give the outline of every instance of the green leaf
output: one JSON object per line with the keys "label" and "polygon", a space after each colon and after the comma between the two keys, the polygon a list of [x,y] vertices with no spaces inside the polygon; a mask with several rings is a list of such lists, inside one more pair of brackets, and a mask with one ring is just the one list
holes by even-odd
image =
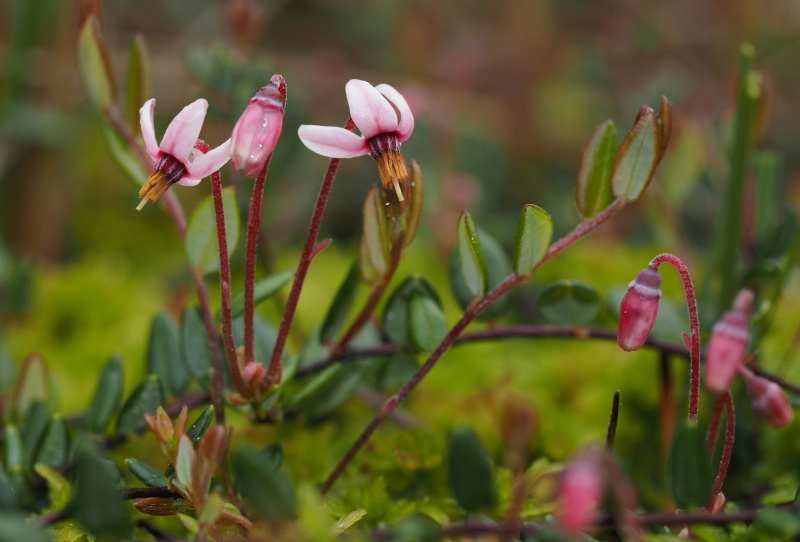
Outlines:
{"label": "green leaf", "polygon": [[414,515],[403,519],[390,527],[390,531],[394,536],[396,541],[411,542],[436,542],[443,539],[443,535],[441,526],[429,516],[420,513]]}
{"label": "green leaf", "polygon": [[137,128],[139,124],[139,110],[146,101],[153,96],[152,87],[152,76],[148,52],[144,38],[141,34],[137,34],[131,43],[127,76],[127,105],[128,121],[131,127]]}
{"label": "green leaf", "polygon": [[65,421],[60,415],[56,414],[51,421],[40,446],[36,459],[36,463],[52,467],[59,467],[65,464],[67,460],[69,445],[68,429]]}
{"label": "green leaf", "polygon": [[124,389],[124,375],[121,357],[115,354],[107,362],[100,376],[93,399],[83,423],[84,430],[102,435],[115,412],[117,412],[121,403]]}
{"label": "green leaf", "polygon": [[364,222],[359,247],[359,267],[362,279],[369,284],[374,284],[387,272],[389,265],[391,243],[389,237],[389,229],[387,215],[381,191],[378,191],[377,187],[373,186],[368,193],[363,208]]}
{"label": "green leaf", "polygon": [[180,331],[180,352],[184,365],[195,380],[202,385],[207,385],[209,378],[209,371],[213,365],[208,336],[200,310],[196,307],[187,307],[183,312]]}
{"label": "green leaf", "polygon": [[141,187],[150,174],[142,165],[141,161],[130,145],[119,133],[112,123],[103,117],[101,120],[101,126],[106,146],[113,161],[125,175],[130,182],[137,188]]}
{"label": "green leaf", "polygon": [[676,428],[671,445],[667,470],[673,497],[678,507],[684,509],[704,506],[710,497],[714,476],[706,449],[705,438],[705,432],[701,430],[697,423],[683,422]]}
{"label": "green leaf", "polygon": [[19,430],[15,425],[5,425],[3,442],[4,446],[4,460],[3,465],[8,472],[15,468],[22,467],[24,456],[23,445]]}
{"label": "green leaf", "polygon": [[339,363],[333,365],[312,377],[298,390],[287,398],[284,404],[286,410],[296,410],[312,419],[319,419],[331,413],[350,397],[360,383],[365,370],[363,362],[349,363],[346,367]]}
{"label": "green leaf", "polygon": [[401,348],[406,348],[412,345],[409,323],[409,302],[412,295],[418,293],[435,300],[437,304],[442,305],[439,296],[431,283],[421,276],[415,274],[404,279],[395,289],[387,301],[382,318],[382,326],[392,343]]}
{"label": "green leaf", "polygon": [[[205,273],[211,273],[219,270],[219,250],[214,202],[211,195],[202,200],[192,214],[185,237],[185,247],[187,256],[191,264]],[[224,210],[228,257],[233,253],[238,242],[240,227],[239,210],[235,192],[232,188],[226,188],[221,191]]]}
{"label": "green leaf", "polygon": [[186,434],[192,443],[195,447],[199,441],[210,426],[214,418],[215,411],[214,406],[210,405],[203,410],[203,411],[193,423],[186,432]]}
{"label": "green leaf", "polygon": [[488,452],[479,438],[471,428],[462,427],[454,430],[450,437],[447,458],[448,476],[451,490],[458,504],[468,512],[473,512],[493,508],[496,504],[498,499],[493,462]]}
{"label": "green leaf", "polygon": [[48,403],[50,399],[50,393],[49,372],[44,359],[40,354],[31,354],[26,359],[23,365],[22,372],[16,386],[14,396],[14,402],[18,416],[26,416],[28,409],[33,403],[39,401],[44,403]]}
{"label": "green leaf", "polygon": [[178,444],[178,451],[175,468],[176,479],[186,488],[191,492],[192,490],[192,470],[195,459],[195,450],[190,440],[184,436],[180,440]]}
{"label": "green leaf", "polygon": [[629,201],[636,201],[651,181],[661,156],[661,133],[655,112],[650,107],[644,107],[640,112],[634,125],[621,144],[616,156],[612,176],[613,193],[618,198]]}
{"label": "green leaf", "polygon": [[76,515],[83,527],[90,533],[100,538],[106,537],[113,540],[119,540],[126,539],[131,530],[130,521],[127,509],[117,489],[119,474],[113,462],[108,461],[93,453],[85,452],[78,459],[75,498]]}
{"label": "green leaf", "polygon": [[23,454],[25,465],[32,466],[37,453],[48,427],[50,420],[50,414],[46,404],[40,401],[36,401],[30,407],[24,421],[23,430]]}
{"label": "green leaf", "polygon": [[547,253],[553,234],[553,223],[549,214],[537,205],[528,204],[523,207],[518,223],[514,247],[513,268],[516,275],[527,275],[531,274]]}
{"label": "green leaf", "polygon": [[459,219],[457,229],[457,248],[458,268],[466,286],[473,298],[482,296],[486,293],[489,279],[487,266],[476,227],[469,213],[463,212]]}
{"label": "green leaf", "polygon": [[253,514],[273,522],[278,522],[295,518],[295,496],[293,487],[289,479],[282,471],[275,469],[265,461],[263,456],[259,451],[245,448],[236,448],[231,455],[231,466],[235,479],[236,488],[250,506]]}
{"label": "green leaf", "polygon": [[426,296],[418,292],[414,292],[409,300],[408,315],[411,338],[414,346],[420,350],[429,352],[435,349],[448,333],[449,327],[440,305],[435,298]]}
{"label": "green leaf", "polygon": [[9,476],[0,465],[0,510],[7,510],[16,509],[19,503],[18,494]]}
{"label": "green leaf", "polygon": [[324,319],[320,333],[323,342],[327,342],[334,339],[346,322],[353,305],[356,299],[360,283],[359,278],[359,266],[357,261],[351,267],[339,288]]}
{"label": "green leaf", "polygon": [[144,413],[154,414],[159,406],[164,405],[164,398],[162,388],[157,375],[148,375],[145,379],[132,393],[121,409],[117,423],[117,433],[125,435],[144,429],[146,425],[144,418]]}
{"label": "green leaf", "polygon": [[50,536],[42,529],[38,528],[22,515],[18,515],[8,512],[2,512],[0,515],[0,541],[5,542],[16,542],[20,541],[31,542],[51,542]]}
{"label": "green leaf", "polygon": [[86,20],[80,32],[78,39],[78,67],[86,90],[92,102],[100,109],[113,105],[114,97],[113,77],[111,73],[111,67],[108,54],[100,32],[99,25],[95,17],[91,14]]}
{"label": "green leaf", "polygon": [[[257,305],[273,296],[292,280],[294,274],[290,271],[287,271],[269,276],[257,282],[254,287],[254,306],[258,306]],[[232,309],[232,317],[236,318],[244,314],[244,292],[242,291],[233,296],[231,301]]]}
{"label": "green leaf", "polygon": [[591,137],[583,153],[577,179],[576,196],[577,207],[584,218],[591,218],[606,208],[613,199],[613,194],[611,188],[611,175],[618,143],[616,129],[613,121],[607,120],[598,127]]}
{"label": "green leaf", "polygon": [[35,473],[47,481],[48,485],[48,497],[50,504],[48,508],[41,513],[45,513],[63,509],[71,501],[73,492],[69,482],[66,478],[49,466],[38,464],[34,467]]}
{"label": "green leaf", "polygon": [[561,280],[547,287],[542,293],[539,299],[538,306],[542,316],[552,323],[560,325],[587,325],[595,320],[599,314],[601,306],[599,293],[594,289],[577,281]]}
{"label": "green leaf", "polygon": [[188,374],[185,364],[181,362],[179,339],[179,333],[177,325],[169,314],[165,312],[161,312],[154,317],[151,325],[147,355],[147,369],[149,373],[157,375],[164,387],[167,394],[176,396],[182,394],[188,386]]}
{"label": "green leaf", "polygon": [[128,458],[126,461],[126,465],[128,469],[136,478],[149,487],[165,487],[168,485],[167,480],[162,472],[150,464],[135,458]]}
{"label": "green leaf", "polygon": [[414,239],[421,219],[424,207],[424,184],[421,169],[419,165],[416,161],[412,161],[410,169],[410,193],[408,199],[408,209],[403,242],[404,246],[409,246]]}

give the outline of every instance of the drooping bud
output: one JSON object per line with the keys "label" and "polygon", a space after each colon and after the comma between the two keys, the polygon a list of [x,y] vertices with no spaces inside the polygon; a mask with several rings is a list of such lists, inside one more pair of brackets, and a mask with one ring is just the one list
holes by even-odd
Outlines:
{"label": "drooping bud", "polygon": [[600,470],[599,462],[594,454],[583,454],[568,465],[562,474],[559,486],[557,516],[561,524],[569,532],[582,532],[597,522],[599,505],[603,496],[604,486],[603,474]]}
{"label": "drooping bud", "polygon": [[753,408],[760,415],[769,423],[775,427],[780,428],[784,427],[790,424],[793,418],[793,411],[786,396],[777,384],[764,378],[757,376],[749,371],[744,372],[747,381],[749,394]]}
{"label": "drooping bud", "polygon": [[282,123],[285,110],[285,84],[281,76],[277,75],[272,77],[270,84],[261,88],[249,102],[245,110],[235,125],[231,137],[231,162],[235,170],[244,169],[246,176],[253,179],[262,171],[267,160],[274,150],[282,129]]}
{"label": "drooping bud", "polygon": [[620,307],[620,312],[618,328],[618,344],[623,350],[632,351],[640,349],[646,341],[656,319],[661,292],[660,288],[661,278],[656,268],[649,266],[637,274],[636,278],[629,284],[628,291],[623,298]]}
{"label": "drooping bud", "polygon": [[248,387],[254,390],[260,390],[263,386],[266,373],[266,369],[261,363],[255,362],[248,362],[242,370],[242,377]]}
{"label": "drooping bud", "polygon": [[748,315],[753,301],[753,293],[749,290],[742,290],[736,297],[732,310],[726,312],[723,316],[712,328],[712,334],[706,354],[705,383],[706,388],[713,393],[722,393],[729,389],[732,380],[742,363],[750,339]]}

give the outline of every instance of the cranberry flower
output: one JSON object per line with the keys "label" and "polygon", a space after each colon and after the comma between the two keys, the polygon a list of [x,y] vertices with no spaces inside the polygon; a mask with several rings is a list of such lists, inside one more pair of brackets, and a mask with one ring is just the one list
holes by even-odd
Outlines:
{"label": "cranberry flower", "polygon": [[618,329],[618,343],[623,350],[634,351],[640,349],[645,343],[654,324],[657,315],[659,300],[661,296],[661,278],[656,268],[649,266],[637,274],[635,279],[629,283],[628,291],[621,301]]}
{"label": "cranberry flower", "polygon": [[734,301],[732,310],[726,312],[723,316],[712,328],[712,333],[706,355],[705,384],[707,389],[713,393],[722,393],[729,389],[731,382],[743,363],[750,337],[748,316],[755,296],[752,291],[745,289],[740,292]]}
{"label": "cranberry flower", "polygon": [[414,125],[413,115],[404,97],[394,88],[386,84],[381,84],[374,87],[365,81],[353,79],[347,83],[345,89],[352,120],[361,132],[361,136],[340,127],[301,125],[297,131],[302,142],[312,151],[330,158],[351,158],[369,154],[376,160],[382,184],[385,189],[393,187],[399,200],[403,200],[401,184],[408,179],[408,173],[400,152],[401,143],[408,139],[413,131]]}
{"label": "cranberry flower", "polygon": [[156,100],[152,98],[145,103],[140,110],[140,123],[147,152],[155,163],[155,170],[146,181],[140,190],[139,197],[143,198],[136,210],[140,209],[149,201],[154,203],[175,183],[187,186],[193,186],[222,167],[230,158],[230,139],[218,147],[204,154],[194,150],[208,107],[206,99],[199,99],[185,107],[170,123],[159,145],[156,139],[153,118]]}
{"label": "cranberry flower", "polygon": [[233,167],[237,170],[244,169],[246,177],[256,178],[262,170],[273,151],[281,133],[286,99],[286,87],[282,76],[277,75],[272,77],[269,85],[262,87],[253,98],[249,100],[248,105],[233,129],[231,140],[231,159]]}

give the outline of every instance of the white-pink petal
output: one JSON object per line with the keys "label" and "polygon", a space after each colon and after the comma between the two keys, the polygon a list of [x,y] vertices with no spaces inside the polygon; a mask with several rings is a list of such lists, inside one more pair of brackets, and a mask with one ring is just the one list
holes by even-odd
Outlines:
{"label": "white-pink petal", "polygon": [[225,164],[230,160],[230,151],[231,141],[229,138],[226,142],[204,154],[197,152],[194,160],[186,164],[186,175],[177,183],[186,186],[193,186],[197,184],[204,178],[219,170]]}
{"label": "white-pink petal", "polygon": [[163,137],[160,147],[161,151],[171,155],[181,161],[187,161],[190,154],[196,143],[206,115],[208,104],[206,100],[201,98],[186,106],[170,123]]}
{"label": "white-pink petal", "polygon": [[398,116],[396,111],[383,95],[370,84],[365,81],[353,79],[348,82],[345,87],[351,117],[365,139],[369,139],[381,133],[395,133],[398,128]]}
{"label": "white-pink petal", "polygon": [[155,135],[154,126],[154,110],[156,102],[155,98],[148,99],[140,110],[140,125],[146,149],[147,152],[154,161],[158,160],[160,153],[158,142]]}
{"label": "white-pink petal", "polygon": [[399,114],[399,122],[397,128],[398,140],[402,142],[408,139],[413,131],[414,127],[414,116],[405,98],[393,87],[387,84],[379,84],[374,88],[384,96],[396,107]]}
{"label": "white-pink petal", "polygon": [[337,127],[310,125],[301,125],[298,130],[298,135],[305,146],[314,152],[330,158],[351,158],[369,154],[369,148],[365,139],[343,128]]}

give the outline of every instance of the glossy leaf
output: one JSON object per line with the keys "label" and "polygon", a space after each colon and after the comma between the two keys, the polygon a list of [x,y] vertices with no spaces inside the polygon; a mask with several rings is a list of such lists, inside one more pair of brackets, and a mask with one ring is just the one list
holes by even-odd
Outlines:
{"label": "glossy leaf", "polygon": [[515,239],[513,264],[514,272],[519,275],[527,275],[531,273],[547,253],[553,234],[553,223],[549,214],[537,205],[528,204],[523,207],[518,223]]}
{"label": "glossy leaf", "polygon": [[112,417],[118,410],[121,403],[124,389],[124,375],[121,357],[117,355],[113,355],[106,364],[101,374],[90,406],[82,426],[87,431],[100,434],[104,431]]}
{"label": "glossy leaf", "polygon": [[613,121],[607,120],[597,128],[591,137],[584,151],[578,173],[576,191],[576,201],[578,209],[584,218],[590,218],[596,215],[608,206],[613,199],[613,193],[611,189],[611,176],[618,143],[616,129]]}
{"label": "glossy leaf", "polygon": [[106,146],[113,161],[125,175],[128,180],[136,187],[139,188],[149,176],[150,172],[145,170],[139,157],[126,140],[122,137],[114,126],[104,117],[101,121],[101,126]]}
{"label": "glossy leaf", "polygon": [[126,461],[126,465],[128,469],[136,478],[149,487],[167,487],[167,480],[162,472],[150,464],[135,458],[128,458]]}
{"label": "glossy leaf", "polygon": [[74,503],[76,515],[83,527],[91,534],[101,539],[124,540],[131,531],[128,510],[117,489],[119,474],[113,462],[108,461],[93,453],[84,453],[78,458],[76,490]]}
{"label": "glossy leaf", "polygon": [[157,375],[168,395],[181,395],[188,386],[188,374],[185,364],[181,362],[179,339],[179,333],[177,325],[169,314],[165,312],[161,312],[154,317],[151,325],[147,355],[147,369],[149,373]]}
{"label": "glossy leaf", "polygon": [[214,407],[210,405],[204,409],[202,413],[198,417],[186,431],[186,435],[195,446],[200,440],[213,421],[215,412]]}
{"label": "glossy leaf", "polygon": [[231,467],[234,475],[236,489],[244,498],[253,514],[273,522],[277,522],[296,518],[294,489],[288,477],[280,470],[275,469],[265,461],[262,454],[256,450],[244,448],[236,448],[231,455]]}
{"label": "glossy leaf", "polygon": [[320,334],[323,342],[327,342],[333,340],[347,320],[357,295],[360,281],[359,268],[358,263],[354,263],[336,293],[323,322]]}
{"label": "glossy leaf", "polygon": [[421,219],[424,207],[424,186],[421,168],[416,161],[412,161],[410,169],[410,192],[408,204],[407,218],[403,242],[405,247],[410,245],[414,239]]}
{"label": "glossy leaf", "polygon": [[[287,271],[269,276],[257,282],[254,286],[254,307],[262,302],[272,297],[282,289],[287,284],[293,279],[293,272]],[[241,291],[232,297],[231,303],[232,309],[232,317],[236,318],[244,314],[244,291]]]}
{"label": "glossy leaf", "polygon": [[479,438],[471,428],[462,427],[454,430],[450,437],[447,456],[448,476],[451,490],[458,504],[468,512],[490,509],[496,505],[498,499],[493,462],[489,453]]}
{"label": "glossy leaf", "polygon": [[21,374],[15,388],[14,397],[14,402],[17,414],[21,416],[25,416],[29,408],[33,403],[38,401],[47,404],[50,399],[50,391],[49,372],[44,359],[41,355],[35,353],[28,356],[24,362]]}
{"label": "glossy leaf", "polygon": [[434,298],[414,292],[409,300],[408,313],[411,340],[417,349],[430,352],[435,349],[448,333],[449,327],[439,303]]}
{"label": "glossy leaf", "polygon": [[192,491],[192,470],[196,454],[193,446],[190,440],[185,436],[180,439],[178,446],[178,450],[175,468],[175,474],[178,482],[186,488]]}
{"label": "glossy leaf", "polygon": [[661,130],[654,111],[648,107],[644,107],[640,112],[634,125],[621,144],[615,159],[612,176],[613,195],[618,198],[629,201],[636,201],[652,179],[661,156]]}
{"label": "glossy leaf", "polygon": [[412,275],[403,280],[395,289],[387,301],[382,318],[382,326],[392,343],[401,348],[408,348],[412,343],[409,322],[409,300],[415,292],[432,299],[441,307],[441,301],[434,287],[423,277],[419,275]]}
{"label": "glossy leaf", "polygon": [[673,497],[677,506],[683,509],[687,509],[704,506],[710,497],[713,484],[714,476],[706,449],[705,438],[705,432],[695,423],[683,422],[676,428],[671,445],[667,470]]}
{"label": "glossy leaf", "polygon": [[55,415],[51,421],[39,447],[35,462],[52,467],[59,467],[65,464],[67,460],[69,445],[68,429],[65,420],[59,415]]}
{"label": "glossy leaf", "polygon": [[152,87],[152,77],[149,56],[144,38],[141,34],[137,34],[132,41],[130,49],[127,76],[127,109],[129,125],[133,128],[138,130],[139,122],[139,110],[146,101],[153,96]]}
{"label": "glossy leaf", "polygon": [[587,325],[595,320],[599,314],[601,307],[600,297],[598,292],[592,288],[576,281],[562,280],[547,287],[542,293],[539,299],[538,307],[543,317],[552,323],[562,325]]}
{"label": "glossy leaf", "polygon": [[144,413],[154,414],[159,406],[164,405],[164,398],[162,388],[157,375],[149,375],[145,379],[132,393],[121,409],[117,423],[117,433],[126,435],[136,431],[143,430],[146,426],[144,419]]}
{"label": "glossy leaf", "polygon": [[[219,270],[219,250],[214,203],[212,196],[208,196],[201,201],[193,212],[189,223],[184,242],[187,256],[191,264],[205,273],[211,273]],[[221,191],[224,210],[228,257],[234,252],[239,239],[240,227],[239,210],[235,192],[232,188],[226,188]]]}
{"label": "glossy leaf", "polygon": [[107,50],[101,34],[97,19],[93,16],[88,16],[80,31],[78,38],[78,67],[86,90],[92,102],[99,108],[103,108],[113,104],[114,98],[114,91],[113,78]]}
{"label": "glossy leaf", "polygon": [[359,246],[359,267],[362,279],[369,284],[374,284],[385,274],[389,267],[390,251],[389,226],[383,199],[377,187],[373,186],[368,193],[363,208],[363,228]]}
{"label": "glossy leaf", "polygon": [[457,248],[458,268],[466,286],[473,298],[482,296],[486,293],[489,279],[487,266],[476,227],[469,214],[465,211],[459,218],[457,229]]}
{"label": "glossy leaf", "polygon": [[[512,263],[501,245],[483,229],[478,228],[478,235],[487,267],[489,280],[487,289],[492,289],[509,276],[512,272]],[[467,286],[458,266],[458,254],[454,250],[448,263],[448,274],[452,291],[460,306],[464,309],[474,300],[474,296]],[[478,317],[478,321],[493,320],[499,317],[508,309],[510,301],[510,294],[505,294],[492,304]]]}
{"label": "glossy leaf", "polygon": [[207,332],[199,308],[195,307],[187,307],[183,312],[180,331],[180,352],[184,365],[195,380],[202,385],[206,385],[209,379],[209,372],[213,365]]}

